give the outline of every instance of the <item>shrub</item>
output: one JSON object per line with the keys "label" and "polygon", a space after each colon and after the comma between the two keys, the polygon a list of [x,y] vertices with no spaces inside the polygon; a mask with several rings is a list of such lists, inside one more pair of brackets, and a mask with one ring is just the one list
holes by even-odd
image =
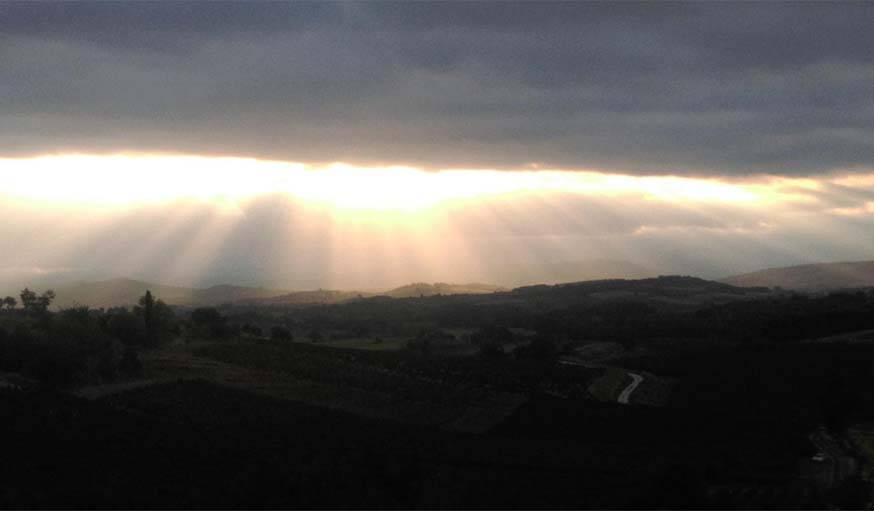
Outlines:
{"label": "shrub", "polygon": [[204,307],[195,309],[191,314],[191,319],[196,335],[203,337],[221,338],[227,336],[229,332],[226,322],[227,318],[220,313],[215,307]]}
{"label": "shrub", "polygon": [[289,341],[293,340],[293,336],[291,332],[287,327],[281,326],[272,326],[270,333],[271,339],[278,341]]}
{"label": "shrub", "polygon": [[143,367],[136,350],[132,346],[127,346],[124,350],[119,365],[119,371],[126,376],[140,376],[142,373]]}
{"label": "shrub", "polygon": [[243,334],[250,335],[256,337],[263,337],[263,331],[261,327],[257,325],[253,325],[249,323],[244,323],[240,329]]}

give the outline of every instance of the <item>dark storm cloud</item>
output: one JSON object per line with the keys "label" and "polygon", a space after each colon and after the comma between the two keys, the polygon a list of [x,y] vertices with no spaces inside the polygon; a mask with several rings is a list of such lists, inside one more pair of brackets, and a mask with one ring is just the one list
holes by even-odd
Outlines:
{"label": "dark storm cloud", "polygon": [[0,155],[19,155],[61,151],[153,150],[243,155],[291,160],[413,164],[429,167],[520,167],[534,162],[548,167],[605,169],[619,172],[723,174],[777,173],[800,174],[874,167],[874,30],[874,3],[689,4],[585,3],[69,3],[8,3],[0,5]]}

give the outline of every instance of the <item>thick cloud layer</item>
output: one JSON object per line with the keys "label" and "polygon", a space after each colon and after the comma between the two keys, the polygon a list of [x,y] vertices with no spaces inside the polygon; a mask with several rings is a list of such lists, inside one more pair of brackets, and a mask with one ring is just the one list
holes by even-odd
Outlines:
{"label": "thick cloud layer", "polygon": [[595,3],[101,3],[57,2],[0,4],[0,156],[30,155],[48,152],[160,151],[249,156],[296,161],[409,164],[426,167],[513,168],[529,166],[596,169],[630,173],[745,174],[808,174],[874,168],[874,3],[679,4]]}

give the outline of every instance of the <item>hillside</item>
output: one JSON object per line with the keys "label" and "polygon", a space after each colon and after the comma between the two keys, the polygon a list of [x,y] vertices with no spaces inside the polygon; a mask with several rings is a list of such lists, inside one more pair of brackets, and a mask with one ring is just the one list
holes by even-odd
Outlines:
{"label": "hillside", "polygon": [[97,307],[128,306],[137,303],[140,297],[148,290],[165,302],[172,305],[213,305],[249,299],[262,298],[279,295],[286,291],[239,286],[221,285],[203,289],[163,285],[129,279],[113,279],[104,281],[86,282],[79,282],[55,288],[57,297],[55,303],[60,308],[78,305]]}
{"label": "hillside", "polygon": [[509,265],[498,262],[494,263],[486,276],[488,280],[496,282],[510,283],[521,286],[535,284],[551,284],[609,279],[638,279],[657,276],[659,272],[652,268],[648,268],[633,262],[623,260],[601,259],[585,259],[570,261],[546,262],[524,265]]}
{"label": "hillside", "polygon": [[424,283],[414,283],[393,289],[382,294],[395,298],[402,298],[444,295],[471,294],[486,294],[508,290],[499,286],[478,283],[460,284],[436,283],[432,284]]}
{"label": "hillside", "polygon": [[651,303],[669,303],[673,305],[696,305],[704,303],[716,303],[751,298],[765,294],[768,290],[764,288],[743,288],[723,283],[706,280],[695,277],[671,275],[642,279],[619,279],[597,280],[549,285],[540,285],[526,286],[514,289],[508,295],[529,302],[535,302],[544,305],[609,302],[620,301],[647,301]]}
{"label": "hillside", "polygon": [[244,300],[245,304],[254,305],[277,306],[288,305],[329,304],[336,304],[351,300],[373,296],[373,293],[369,293],[354,291],[332,290],[320,290],[303,291],[299,291],[287,293],[276,296]]}
{"label": "hillside", "polygon": [[395,298],[414,298],[441,295],[455,295],[486,294],[507,290],[499,286],[477,283],[461,284],[439,283],[413,283],[382,292],[370,292],[338,290],[325,290],[299,291],[271,297],[244,300],[247,304],[256,305],[296,305],[319,304],[336,304],[358,299],[380,296]]}
{"label": "hillside", "polygon": [[861,261],[859,262],[822,263],[778,268],[772,268],[725,278],[720,281],[736,286],[747,287],[757,286],[778,287],[808,291],[820,291],[847,288],[874,287],[874,261]]}
{"label": "hillside", "polygon": [[635,280],[616,279],[573,282],[551,285],[543,284],[516,288],[512,290],[489,284],[475,283],[460,284],[446,283],[413,283],[382,292],[364,292],[352,290],[332,290],[288,291],[229,285],[220,285],[207,288],[194,288],[164,285],[129,279],[116,279],[101,281],[83,282],[57,287],[55,304],[62,308],[77,305],[96,307],[129,306],[135,304],[148,289],[157,297],[171,305],[204,306],[232,303],[269,306],[322,304],[326,305],[379,296],[399,299],[459,295],[483,295],[484,303],[501,302],[508,300],[573,300],[583,297],[600,300],[654,297],[684,301],[692,298],[696,301],[742,294],[746,291],[728,282],[713,282],[690,277],[664,277]]}

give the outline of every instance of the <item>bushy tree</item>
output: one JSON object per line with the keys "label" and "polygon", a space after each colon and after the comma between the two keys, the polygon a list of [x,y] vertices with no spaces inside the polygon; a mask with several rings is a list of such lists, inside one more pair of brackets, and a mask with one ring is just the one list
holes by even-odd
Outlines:
{"label": "bushy tree", "polygon": [[[76,307],[54,312],[47,310],[54,293],[39,295],[26,288],[22,294],[27,310],[39,318],[17,315],[5,317],[0,332],[0,370],[20,372],[45,384],[60,387],[115,380],[120,376],[134,375],[138,359],[133,347],[126,353],[122,341],[124,332],[133,339],[142,339],[142,330],[135,327],[129,332],[118,326],[127,324],[118,318],[132,318],[136,326],[136,318],[125,309],[93,310],[86,307]],[[131,345],[135,343],[128,339]]]}
{"label": "bushy tree", "polygon": [[287,327],[278,325],[271,328],[271,339],[277,341],[291,341],[293,338],[291,331]]}
{"label": "bushy tree", "polygon": [[54,290],[48,290],[40,295],[38,295],[33,291],[26,287],[20,294],[21,302],[23,307],[26,312],[34,314],[44,314],[56,296]]}
{"label": "bushy tree", "polygon": [[140,376],[142,373],[143,367],[136,350],[131,346],[127,346],[124,350],[119,365],[119,371],[126,375],[135,376]]}
{"label": "bushy tree", "polygon": [[37,294],[33,291],[28,288],[24,288],[20,293],[21,302],[24,309],[27,310],[31,309],[37,302]]}
{"label": "bushy tree", "polygon": [[534,337],[530,344],[518,348],[514,350],[513,355],[518,359],[526,359],[547,360],[556,356],[558,351],[557,344],[552,336],[543,334],[539,334]]}
{"label": "bushy tree", "polygon": [[261,327],[257,325],[255,325],[248,323],[242,324],[241,331],[242,333],[256,337],[260,337],[263,335],[263,331]]}
{"label": "bushy tree", "polygon": [[142,309],[144,324],[146,344],[150,346],[157,346],[158,342],[158,332],[157,323],[155,315],[155,301],[150,291],[148,289],[144,296],[140,299],[139,304]]}
{"label": "bushy tree", "polygon": [[441,329],[421,329],[416,337],[407,343],[408,348],[418,351],[423,355],[429,355],[435,348],[439,348],[441,344],[453,343],[456,339],[454,335]]}
{"label": "bushy tree", "polygon": [[471,340],[479,349],[479,354],[487,358],[492,358],[504,355],[504,350],[503,345],[514,342],[515,336],[512,331],[505,327],[501,326],[490,326],[479,330],[471,336]]}
{"label": "bushy tree", "polygon": [[10,310],[14,309],[17,305],[17,301],[14,297],[10,296],[6,296],[6,297],[2,299],[2,302],[0,302],[0,306],[4,306],[9,310]]}
{"label": "bushy tree", "polygon": [[142,325],[143,341],[143,345],[151,347],[157,347],[174,333],[178,333],[178,328],[176,318],[172,309],[160,299],[155,299],[151,292],[147,290],[144,296],[140,297],[138,305],[132,311]]}
{"label": "bushy tree", "polygon": [[192,311],[190,318],[196,335],[203,337],[221,338],[226,336],[228,332],[227,322],[227,318],[220,313],[215,307],[202,307]]}
{"label": "bushy tree", "polygon": [[144,327],[143,323],[138,316],[127,309],[123,307],[109,309],[102,317],[106,331],[125,345],[129,346],[144,345],[146,341]]}
{"label": "bushy tree", "polygon": [[30,342],[24,349],[23,371],[47,384],[59,386],[104,381],[114,381],[124,372],[119,370],[123,347],[119,340],[111,335],[106,327],[107,322],[102,319],[103,312],[92,310],[86,307],[76,307],[63,310],[54,314],[48,313],[49,320],[35,324],[31,328],[33,337]]}

